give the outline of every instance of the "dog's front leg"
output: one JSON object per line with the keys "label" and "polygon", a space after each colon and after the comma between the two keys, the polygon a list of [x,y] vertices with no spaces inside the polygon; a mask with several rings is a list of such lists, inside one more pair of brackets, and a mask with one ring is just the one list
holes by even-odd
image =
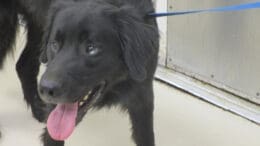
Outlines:
{"label": "dog's front leg", "polygon": [[26,101],[31,107],[33,115],[38,121],[43,122],[45,119],[46,114],[47,114],[45,110],[46,106],[39,97],[37,90],[37,77],[39,70],[40,63],[39,60],[40,53],[41,33],[41,27],[37,26],[36,24],[29,21],[28,22],[27,27],[28,29],[27,42],[25,47],[17,63],[16,68],[22,86],[24,97]]}
{"label": "dog's front leg", "polygon": [[64,143],[66,142],[62,141],[56,141],[52,139],[48,133],[47,129],[45,128],[44,132],[42,136],[42,141],[44,145],[42,146],[64,146]]}
{"label": "dog's front leg", "polygon": [[132,124],[132,135],[135,142],[137,146],[155,146],[154,134],[153,129],[153,93],[152,89],[148,91],[143,91],[136,96],[137,97],[129,103],[128,104],[128,110]]}

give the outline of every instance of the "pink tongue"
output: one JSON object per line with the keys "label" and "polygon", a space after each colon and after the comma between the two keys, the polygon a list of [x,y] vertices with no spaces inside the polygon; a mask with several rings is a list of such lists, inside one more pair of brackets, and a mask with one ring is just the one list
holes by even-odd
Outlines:
{"label": "pink tongue", "polygon": [[50,135],[54,140],[62,141],[68,138],[72,133],[74,129],[76,124],[76,120],[78,109],[78,103],[75,103],[71,104],[58,104],[56,107],[50,114],[47,121],[47,128]]}

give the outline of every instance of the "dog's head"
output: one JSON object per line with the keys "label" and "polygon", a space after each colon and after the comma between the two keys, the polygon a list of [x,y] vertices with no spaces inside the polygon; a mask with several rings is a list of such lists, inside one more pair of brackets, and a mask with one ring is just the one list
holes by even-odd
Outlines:
{"label": "dog's head", "polygon": [[[48,119],[48,129],[53,138],[60,140],[65,139],[71,132],[73,126],[61,126],[60,130],[56,124],[60,117],[60,112],[65,113],[70,122],[69,123],[73,125],[73,119],[77,118],[77,112],[81,110],[86,110],[90,104],[97,100],[107,92],[113,85],[126,80],[130,80],[133,82],[142,82],[148,78],[152,78],[147,73],[148,64],[151,57],[156,56],[158,40],[158,32],[155,24],[151,25],[144,21],[144,16],[140,15],[133,7],[127,6],[116,6],[102,2],[95,1],[91,2],[64,2],[54,4],[51,10],[47,20],[42,49],[41,61],[47,64],[46,70],[41,79],[39,87],[39,93],[44,101],[57,105],[56,109],[51,113]],[[59,132],[67,128],[65,132]]]}

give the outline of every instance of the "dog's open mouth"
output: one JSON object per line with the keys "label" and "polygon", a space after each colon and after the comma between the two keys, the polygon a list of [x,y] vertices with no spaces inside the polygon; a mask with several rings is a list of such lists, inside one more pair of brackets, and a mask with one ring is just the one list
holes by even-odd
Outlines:
{"label": "dog's open mouth", "polygon": [[73,103],[59,104],[56,107],[49,115],[47,122],[47,128],[50,135],[53,139],[60,141],[67,139],[72,133],[76,125],[77,121],[81,119],[82,117],[88,110],[90,108],[94,105],[101,96],[106,84],[105,83],[101,83],[90,91],[88,93],[85,97],[81,98],[80,100]]}

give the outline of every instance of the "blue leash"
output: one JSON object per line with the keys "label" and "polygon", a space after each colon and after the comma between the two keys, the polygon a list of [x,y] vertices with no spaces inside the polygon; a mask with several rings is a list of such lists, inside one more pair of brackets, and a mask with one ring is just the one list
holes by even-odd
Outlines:
{"label": "blue leash", "polygon": [[154,13],[150,13],[149,16],[156,17],[172,16],[177,15],[182,15],[195,13],[212,12],[217,12],[234,11],[238,11],[250,9],[255,9],[260,8],[260,2],[255,2],[251,3],[247,3],[235,5],[222,7],[208,9],[194,10],[184,11],[170,12]]}

